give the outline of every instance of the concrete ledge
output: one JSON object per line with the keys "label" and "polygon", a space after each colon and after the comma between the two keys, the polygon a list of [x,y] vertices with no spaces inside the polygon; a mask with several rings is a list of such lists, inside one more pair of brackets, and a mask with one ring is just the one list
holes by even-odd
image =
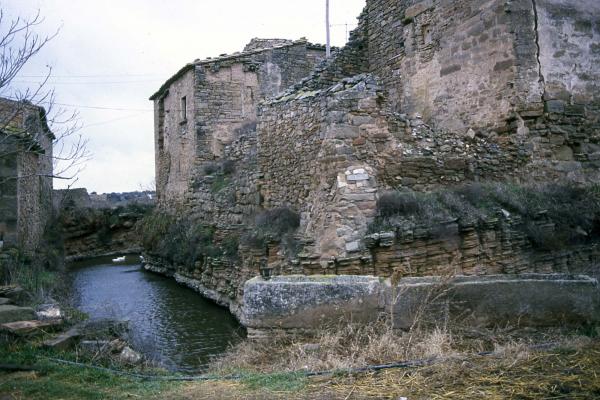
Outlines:
{"label": "concrete ledge", "polygon": [[380,278],[361,276],[279,276],[266,281],[261,278],[253,278],[245,283],[241,320],[245,326],[255,329],[314,329],[325,324],[336,323],[343,319],[359,322],[370,322],[376,319],[385,306],[385,295]]}
{"label": "concrete ledge", "polygon": [[544,326],[600,322],[600,292],[597,280],[584,275],[544,274],[470,276],[458,276],[446,281],[440,277],[404,278],[394,289],[388,281],[368,276],[282,276],[266,281],[261,278],[254,278],[245,283],[240,321],[254,333],[280,329],[289,331],[316,329],[325,324],[336,323],[343,319],[366,324],[379,318],[382,312],[391,313],[396,328],[409,329],[417,319],[424,322],[443,323],[450,320],[466,326],[503,326],[508,324],[524,326]]}
{"label": "concrete ledge", "polygon": [[467,325],[476,326],[491,326],[511,324],[517,324],[525,326],[542,326],[589,323],[600,321],[600,293],[597,280],[584,275],[546,274],[526,274],[522,275],[500,275],[471,277],[459,276],[447,281],[435,277],[402,279],[394,291],[389,294],[388,304],[393,304],[393,312],[394,326],[405,330],[412,326],[416,318],[423,318],[425,322],[451,320]]}

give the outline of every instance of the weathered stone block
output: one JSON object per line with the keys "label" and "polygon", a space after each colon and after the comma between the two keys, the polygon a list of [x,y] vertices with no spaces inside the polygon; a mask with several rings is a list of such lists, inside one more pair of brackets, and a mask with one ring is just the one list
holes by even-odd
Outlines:
{"label": "weathered stone block", "polygon": [[406,18],[404,19],[411,19],[421,14],[433,6],[433,1],[431,0],[425,0],[410,7],[406,9],[404,17]]}
{"label": "weathered stone block", "polygon": [[445,282],[440,278],[403,278],[394,292],[390,294],[393,303],[394,327],[409,329],[421,310],[426,309],[424,316],[432,321],[446,317],[464,319],[463,323],[479,326],[493,326],[511,324],[527,326],[542,326],[561,325],[565,323],[584,323],[600,321],[600,293],[597,280],[587,276],[528,274],[522,275],[498,275],[478,277],[459,276]]}
{"label": "weathered stone block", "polygon": [[383,310],[385,298],[379,278],[362,276],[279,276],[266,281],[261,278],[255,278],[247,281],[244,287],[242,322],[246,327],[262,329],[280,328],[287,329],[313,329],[326,324],[334,324],[345,318],[357,322],[371,322],[377,319],[379,312]]}
{"label": "weathered stone block", "polygon": [[22,321],[31,320],[35,319],[35,314],[33,309],[29,307],[17,307],[19,306],[4,304],[6,305],[0,305],[0,324]]}
{"label": "weathered stone block", "polygon": [[564,113],[565,109],[565,102],[561,100],[549,100],[545,102],[545,108],[546,112],[551,113]]}

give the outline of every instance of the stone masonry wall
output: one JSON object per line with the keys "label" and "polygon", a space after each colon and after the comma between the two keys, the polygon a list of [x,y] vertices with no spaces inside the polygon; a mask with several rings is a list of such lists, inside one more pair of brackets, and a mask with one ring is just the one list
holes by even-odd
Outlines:
{"label": "stone masonry wall", "polygon": [[[224,148],[230,144],[241,134],[253,128],[256,123],[256,106],[260,100],[273,96],[308,74],[323,55],[325,49],[311,45],[304,41],[299,42],[254,39],[246,52],[195,62],[185,67],[169,81],[153,98],[155,102],[155,136],[158,197],[181,202],[192,181],[202,174],[202,164],[223,158]],[[181,108],[184,96],[187,108],[184,118]]]}
{"label": "stone masonry wall", "polygon": [[[307,46],[289,46],[237,56],[229,56],[195,64],[195,129],[196,151],[182,208],[216,228],[216,243],[252,228],[254,215],[267,208],[290,207],[302,215],[296,237],[302,249],[292,260],[276,240],[263,249],[239,248],[241,260],[205,259],[191,271],[151,260],[147,268],[170,275],[221,303],[236,308],[241,298],[243,282],[258,273],[259,265],[265,262],[279,274],[369,274],[399,277],[453,273],[469,275],[534,272],[579,272],[599,256],[598,245],[578,246],[562,252],[537,252],[516,228],[521,222],[505,214],[489,220],[484,227],[449,225],[452,234],[444,239],[436,238],[427,228],[367,235],[367,226],[376,213],[376,202],[380,192],[406,188],[422,192],[470,181],[511,181],[521,183],[563,180],[587,183],[600,180],[600,106],[598,102],[597,23],[598,7],[589,0],[571,8],[562,0],[455,0],[369,0],[348,45],[317,66],[312,73],[279,95],[271,97],[294,82],[281,77],[298,76],[307,70],[285,60],[310,59]],[[230,161],[235,164],[234,172],[207,172],[203,167]]]}
{"label": "stone masonry wall", "polygon": [[515,81],[516,73],[515,35],[513,29],[511,7],[500,0],[483,1],[461,0],[457,1],[371,0],[368,4],[368,18],[381,23],[369,23],[369,58],[371,62],[371,71],[381,76],[390,93],[390,101],[394,110],[411,115],[420,114],[425,122],[436,127],[456,131],[465,131],[472,127],[499,127],[510,115],[516,88],[508,83]]}
{"label": "stone masonry wall", "polygon": [[2,167],[0,171],[0,206],[1,212],[0,233],[8,245],[17,245],[27,252],[33,252],[39,247],[47,224],[52,216],[52,143],[53,137],[46,126],[44,110],[29,103],[20,103],[0,98],[0,163]]}

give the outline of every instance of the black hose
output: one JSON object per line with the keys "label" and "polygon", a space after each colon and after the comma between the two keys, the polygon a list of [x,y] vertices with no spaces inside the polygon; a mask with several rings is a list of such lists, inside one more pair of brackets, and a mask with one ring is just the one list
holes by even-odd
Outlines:
{"label": "black hose", "polygon": [[[188,376],[171,376],[149,375],[116,370],[114,369],[54,358],[44,357],[46,359],[56,363],[93,369],[114,374],[121,375],[144,380],[171,381],[200,381],[223,380],[238,380],[244,378],[244,375],[237,374],[224,376],[220,377],[208,375]],[[372,372],[389,369],[410,368],[415,368],[434,364],[445,359],[437,357],[433,357],[425,359],[415,360],[354,368],[320,371],[301,371],[295,372],[301,375],[307,377],[323,376],[327,375]],[[526,347],[533,350],[546,349],[559,345],[556,342],[541,344]],[[485,351],[474,354],[478,356],[489,356],[495,353],[492,351]]]}

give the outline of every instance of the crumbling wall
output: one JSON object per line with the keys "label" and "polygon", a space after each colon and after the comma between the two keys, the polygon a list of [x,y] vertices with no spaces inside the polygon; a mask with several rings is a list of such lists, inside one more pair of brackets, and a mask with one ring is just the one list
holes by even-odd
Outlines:
{"label": "crumbling wall", "polygon": [[[275,95],[308,74],[325,53],[323,48],[311,45],[304,41],[295,41],[253,40],[247,51],[196,62],[185,67],[166,83],[152,98],[155,102],[155,133],[157,184],[158,196],[168,201],[175,200],[181,204],[193,181],[197,182],[203,174],[203,165],[221,159],[225,156],[225,148],[247,132],[253,131],[256,123],[256,109],[259,101]],[[183,96],[187,105],[187,118],[183,118],[181,107]]]}
{"label": "crumbling wall", "polygon": [[0,162],[2,166],[0,173],[0,186],[2,190],[0,205],[2,219],[0,219],[0,232],[4,237],[6,244],[17,245],[27,252],[33,252],[39,248],[47,225],[52,215],[52,142],[54,137],[47,127],[43,109],[26,102],[18,102],[0,99]]}
{"label": "crumbling wall", "polygon": [[[14,147],[5,142],[0,145],[0,154],[4,154],[0,159],[0,238],[6,244],[15,244],[17,241],[17,223],[18,213],[17,190],[17,180],[14,178],[17,173],[17,155],[13,152]],[[0,136],[0,140],[4,142],[6,139]]]}
{"label": "crumbling wall", "polygon": [[381,167],[383,156],[394,150],[393,138],[389,131],[387,121],[379,105],[381,90],[373,76],[361,75],[354,78],[341,80],[338,84],[323,90],[298,92],[294,97],[288,95],[264,104],[260,111],[258,154],[260,169],[263,175],[261,190],[265,208],[288,206],[302,213],[301,230],[303,235],[315,240],[315,248],[310,251],[320,259],[359,250],[360,237],[365,233],[368,220],[374,216],[377,187],[376,167]]}
{"label": "crumbling wall", "polygon": [[[195,73],[191,70],[186,72],[155,100],[155,142],[156,186],[158,194],[170,199],[181,198],[189,186],[189,180],[194,164],[194,159],[197,147],[193,116],[195,111],[194,97],[195,93]],[[186,97],[186,113],[184,118],[182,107],[182,97]]]}
{"label": "crumbling wall", "polygon": [[[450,1],[411,1],[373,0],[368,2],[369,34],[369,59],[371,63],[371,71],[381,76],[390,94],[389,100],[394,110],[411,115],[420,114],[426,122],[437,128],[458,131],[484,127],[495,128],[502,126],[511,113],[517,89],[515,85],[517,58],[513,20],[516,14],[522,17],[522,10],[511,10],[520,7],[499,0],[477,1],[468,0]],[[533,19],[519,18],[519,23],[533,31]],[[535,43],[531,41],[524,51],[529,51]]]}

